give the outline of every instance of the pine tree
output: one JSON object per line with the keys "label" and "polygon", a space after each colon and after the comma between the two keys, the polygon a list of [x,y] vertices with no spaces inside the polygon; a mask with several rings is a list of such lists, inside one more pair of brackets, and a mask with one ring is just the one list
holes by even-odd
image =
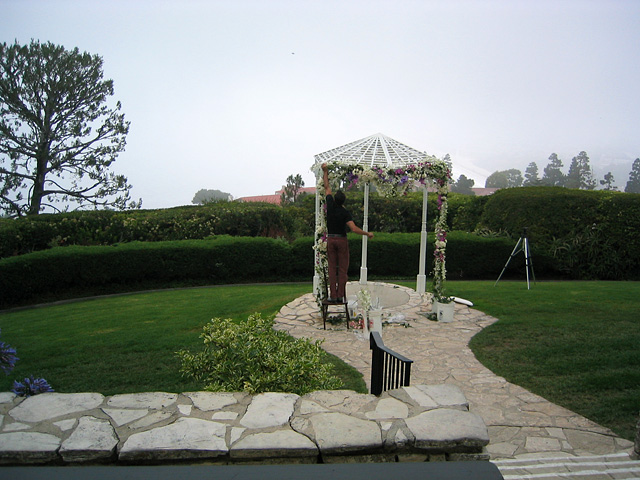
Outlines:
{"label": "pine tree", "polygon": [[630,193],[640,193],[640,158],[636,158],[632,165],[632,169],[629,175],[629,179],[627,183],[625,188],[625,192]]}
{"label": "pine tree", "polygon": [[538,176],[538,167],[535,162],[531,162],[527,167],[527,169],[525,170],[523,186],[536,186],[540,185],[541,181]]}
{"label": "pine tree", "polygon": [[595,189],[596,184],[589,162],[589,157],[585,151],[581,151],[578,155],[572,159],[566,179],[565,186],[569,188],[591,190]]}
{"label": "pine tree", "polygon": [[565,182],[566,178],[564,174],[561,169],[563,165],[562,161],[558,157],[556,153],[552,153],[549,157],[549,164],[545,167],[543,172],[543,176],[541,180],[541,184],[547,186],[565,186]]}
{"label": "pine tree", "polygon": [[604,179],[599,182],[604,188],[605,191],[617,191],[618,189],[617,187],[613,185],[614,183],[614,177],[612,173],[613,172],[607,172],[609,173],[605,174]]}
{"label": "pine tree", "polygon": [[110,170],[119,155],[125,148],[129,125],[121,111],[121,103],[110,104],[109,100],[114,92],[113,81],[103,79],[103,58],[76,49],[67,50],[62,46],[32,40],[29,45],[0,43],[0,210],[10,217],[39,214],[46,209],[53,211],[63,211],[69,208],[139,208],[141,202],[132,202],[130,196],[131,186],[125,176],[116,174]]}

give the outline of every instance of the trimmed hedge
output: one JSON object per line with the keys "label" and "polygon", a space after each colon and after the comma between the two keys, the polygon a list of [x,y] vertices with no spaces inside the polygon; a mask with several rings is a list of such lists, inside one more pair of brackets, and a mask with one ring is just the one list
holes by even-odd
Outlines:
{"label": "trimmed hedge", "polygon": [[[203,240],[190,240],[170,242],[134,242],[112,246],[81,246],[57,247],[52,249],[0,260],[0,308],[89,295],[133,291],[145,288],[165,288],[170,286],[246,283],[282,281],[310,281],[313,276],[313,240],[310,236],[288,243],[279,239],[220,236]],[[452,279],[496,278],[513,249],[513,241],[502,238],[484,238],[460,232],[453,232],[449,235],[447,254],[448,277]],[[418,274],[420,233],[410,234],[379,234],[368,243],[368,272],[370,277],[392,277],[411,278]],[[351,253],[350,278],[358,278],[360,270],[362,237],[352,234],[349,238]],[[525,257],[521,256],[510,263],[508,275],[523,276]],[[544,271],[553,263],[537,261],[536,274],[556,274],[552,270]],[[433,235],[429,235],[429,241],[427,274],[432,268]]]}
{"label": "trimmed hedge", "polygon": [[[423,200],[423,194],[419,192],[413,192],[401,197],[385,198],[374,193],[369,196],[369,229],[374,232],[399,233],[412,233],[421,231]],[[483,207],[488,197],[480,197],[450,193],[448,197],[448,215],[447,222],[449,230],[473,231],[479,222]],[[362,192],[347,192],[346,208],[350,211],[357,225],[362,226],[364,212],[364,198]],[[427,229],[432,232],[438,215],[437,204],[437,194],[429,193],[427,204]]]}
{"label": "trimmed hedge", "polygon": [[259,203],[218,202],[207,205],[156,210],[112,211],[85,211],[57,214],[44,214],[16,219],[0,219],[0,258],[43,250],[57,246],[82,245],[111,245],[124,242],[142,241],[147,242],[200,239],[215,235],[250,236],[261,236],[275,238],[293,238],[296,233],[297,217],[285,214],[284,209],[274,205]]}
{"label": "trimmed hedge", "polygon": [[164,286],[177,282],[185,282],[199,284],[215,284],[266,281],[272,281],[293,275],[290,265],[290,247],[286,242],[265,238],[236,237],[222,236],[199,241],[195,240],[168,242],[133,242],[112,247],[98,246],[92,247],[74,246],[57,248],[0,260],[0,306],[24,303],[40,296],[58,295],[68,290],[75,292],[127,291],[139,285]]}
{"label": "trimmed hedge", "polygon": [[[220,202],[201,206],[188,206],[157,210],[109,211],[85,211],[57,214],[44,214],[16,219],[0,219],[0,258],[9,257],[60,246],[81,245],[111,245],[125,242],[142,241],[148,242],[201,239],[216,235],[249,236],[260,236],[291,239],[313,235],[315,228],[315,195],[305,195],[296,205],[283,208],[271,204],[259,203]],[[387,199],[372,193],[370,200],[369,230],[377,232],[419,232],[421,227],[422,193],[411,193],[404,197]],[[486,197],[477,197],[451,194],[449,204],[449,229],[473,231],[479,220]],[[362,226],[363,216],[363,194],[359,192],[348,192],[348,206],[357,224]],[[437,215],[436,197],[430,194],[428,205],[428,227],[431,231]]]}
{"label": "trimmed hedge", "polygon": [[590,191],[569,189],[558,187],[529,187],[500,190],[488,198],[481,219],[481,226],[496,231],[501,230],[518,239],[524,227],[528,227],[528,235],[532,243],[556,258],[558,269],[574,278],[589,279],[640,279],[640,194],[634,194],[605,191]]}

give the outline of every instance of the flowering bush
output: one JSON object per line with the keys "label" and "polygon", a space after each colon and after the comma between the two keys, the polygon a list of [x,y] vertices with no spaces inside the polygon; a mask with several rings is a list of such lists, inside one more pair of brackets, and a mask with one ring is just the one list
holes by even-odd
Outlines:
{"label": "flowering bush", "polygon": [[[14,381],[12,392],[19,396],[30,396],[45,392],[52,392],[54,391],[45,379],[32,377],[25,378],[23,382]],[[15,364],[19,359],[16,355],[16,349],[0,341],[0,367],[5,373],[7,375],[15,368]]]}
{"label": "flowering bush", "polygon": [[16,350],[12,347],[8,345],[4,342],[0,342],[0,367],[5,373],[7,375],[15,368],[15,364],[19,359],[16,355]]}
{"label": "flowering bush", "polygon": [[[379,194],[385,197],[404,195],[417,187],[425,187],[434,186],[438,195],[438,208],[439,214],[436,223],[436,247],[434,251],[434,293],[437,298],[445,297],[444,284],[446,278],[445,257],[447,228],[447,196],[449,192],[449,182],[451,178],[451,172],[448,163],[426,155],[424,162],[386,169],[380,167],[357,164],[328,163],[329,180],[332,190],[336,191],[339,187],[340,181],[344,181],[349,189],[360,184],[371,184],[375,185]],[[318,303],[322,301],[326,291],[325,274],[327,266],[326,249],[327,230],[326,225],[326,200],[323,194],[324,190],[323,177],[320,165],[316,164],[313,169],[316,173],[317,183],[317,191],[320,196],[321,213],[315,233],[316,239],[314,248],[317,254],[315,267],[321,283],[318,295]]]}
{"label": "flowering bush", "polygon": [[31,376],[24,379],[23,382],[14,381],[12,392],[19,396],[23,396],[27,397],[41,393],[52,392],[54,391],[45,379],[41,378],[35,378]]}

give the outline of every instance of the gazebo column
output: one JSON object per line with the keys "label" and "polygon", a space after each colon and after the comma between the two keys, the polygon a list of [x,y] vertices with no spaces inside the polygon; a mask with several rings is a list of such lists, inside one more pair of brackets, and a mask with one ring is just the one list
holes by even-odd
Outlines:
{"label": "gazebo column", "polygon": [[[320,292],[320,278],[317,267],[319,260],[319,254],[317,250],[318,249],[314,249],[314,268],[313,285],[313,289],[314,295],[318,296]],[[320,226],[320,194],[316,191],[315,202],[315,220],[314,241],[314,245],[318,246],[316,239],[318,230]],[[316,185],[318,180],[316,178]]]}
{"label": "gazebo column", "polygon": [[[362,285],[367,285],[367,258],[368,254],[367,249],[368,243],[368,239],[367,235],[362,235],[362,256],[360,274],[360,279],[359,283]],[[363,230],[368,232],[368,218],[369,196],[369,183],[367,182],[364,186],[364,207]]]}
{"label": "gazebo column", "polygon": [[426,265],[427,232],[427,187],[424,185],[423,192],[423,205],[422,216],[421,237],[420,246],[419,273],[417,277],[417,285],[416,290],[418,294],[424,294],[426,290],[426,277],[425,273]]}

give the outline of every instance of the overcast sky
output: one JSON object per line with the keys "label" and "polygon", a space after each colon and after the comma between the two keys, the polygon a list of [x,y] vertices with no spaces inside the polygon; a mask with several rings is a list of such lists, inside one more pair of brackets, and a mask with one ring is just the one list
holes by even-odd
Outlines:
{"label": "overcast sky", "polygon": [[376,133],[382,133],[419,150],[439,157],[451,154],[454,178],[464,173],[482,187],[490,172],[518,167],[523,173],[529,162],[536,161],[541,175],[551,153],[557,153],[567,169],[572,158],[583,150],[589,154],[597,179],[613,169],[616,185],[624,189],[633,159],[640,157],[640,0],[550,1],[268,0],[171,1],[153,0],[66,1],[58,0],[0,0],[0,41],[28,44],[31,38],[101,55],[106,78],[114,79],[115,95],[131,125],[126,148],[112,168],[133,183],[132,197],[143,199],[143,208],[159,208],[189,204],[198,189],[220,189],[236,197],[274,193],[285,183],[287,175],[301,173],[308,187],[316,183],[310,171],[314,155]]}

